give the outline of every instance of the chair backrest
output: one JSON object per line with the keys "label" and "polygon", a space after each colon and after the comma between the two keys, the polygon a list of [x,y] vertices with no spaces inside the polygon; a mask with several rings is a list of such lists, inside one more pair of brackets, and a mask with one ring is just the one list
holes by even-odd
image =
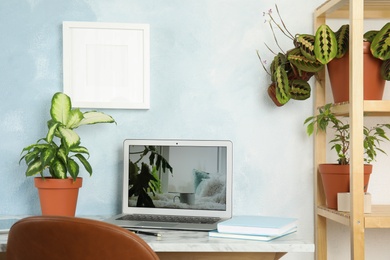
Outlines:
{"label": "chair backrest", "polygon": [[159,259],[155,252],[150,248],[148,244],[137,235],[118,226],[95,220],[71,217],[49,216],[35,216],[22,219],[13,225],[9,232],[6,255],[6,260],[33,260],[37,259],[42,260],[85,260],[92,259],[96,260],[103,259],[134,259],[157,260]]}

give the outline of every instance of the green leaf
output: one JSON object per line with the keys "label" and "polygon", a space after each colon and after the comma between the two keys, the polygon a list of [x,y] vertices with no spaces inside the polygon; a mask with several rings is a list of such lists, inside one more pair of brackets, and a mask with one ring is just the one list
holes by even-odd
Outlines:
{"label": "green leaf", "polygon": [[379,31],[375,30],[369,30],[371,31],[367,31],[363,36],[363,39],[368,42],[372,43],[373,40]]}
{"label": "green leaf", "polygon": [[41,158],[42,166],[44,167],[49,166],[52,162],[56,154],[56,153],[55,149],[51,148],[47,149],[44,149],[41,153],[40,160]]}
{"label": "green leaf", "polygon": [[276,68],[276,69],[274,77],[276,81],[275,80],[276,88],[276,97],[280,104],[286,104],[290,99],[290,93],[289,95],[290,89],[289,82],[288,80],[286,71],[284,70],[282,66],[280,66]]}
{"label": "green leaf", "polygon": [[381,76],[382,78],[388,81],[390,80],[390,59],[383,61],[382,65],[381,66],[381,72],[380,70]]}
{"label": "green leaf", "polygon": [[314,125],[315,124],[311,123],[307,125],[306,131],[309,137],[310,136],[313,134],[314,130]]}
{"label": "green leaf", "polygon": [[60,92],[56,93],[55,93],[52,99],[51,107],[50,112],[52,119],[63,124],[63,125],[67,125],[68,120],[71,109],[71,101],[69,97],[65,94]]}
{"label": "green leaf", "polygon": [[336,58],[340,58],[346,54],[349,48],[349,25],[347,24],[344,25],[343,24],[335,34],[337,41],[337,53]]}
{"label": "green leaf", "polygon": [[36,159],[29,164],[25,174],[27,175],[25,176],[32,176],[37,174],[43,171],[42,164],[42,163],[39,157],[36,158]]}
{"label": "green leaf", "polygon": [[83,114],[84,118],[77,124],[75,124],[73,128],[75,128],[82,125],[96,124],[99,123],[114,123],[115,121],[112,117],[102,112],[92,111],[88,111]]}
{"label": "green leaf", "polygon": [[288,61],[290,62],[296,67],[300,70],[308,72],[312,72],[315,73],[321,71],[323,68],[323,64],[322,64],[316,60],[311,60],[306,58],[301,52],[299,48],[295,48],[295,49],[290,50],[287,54]]}
{"label": "green leaf", "polygon": [[67,160],[68,156],[67,158],[68,153],[66,152],[66,148],[62,146],[57,150],[57,158],[65,165],[67,164]]}
{"label": "green leaf", "polygon": [[89,152],[87,148],[86,147],[78,146],[76,147],[74,147],[70,148],[70,152],[79,153],[83,153],[89,155]]}
{"label": "green leaf", "polygon": [[52,171],[53,172],[55,176],[53,177],[61,179],[65,179],[67,176],[66,177],[67,170],[66,166],[59,160],[55,160],[52,165],[51,167]]}
{"label": "green leaf", "polygon": [[67,167],[67,169],[70,175],[73,179],[74,180],[76,180],[77,177],[79,172],[79,166],[72,158],[68,158]]}
{"label": "green leaf", "polygon": [[290,82],[290,95],[292,99],[299,100],[304,100],[310,97],[311,89],[310,85],[306,81],[302,80],[293,80],[291,81]]}
{"label": "green leaf", "polygon": [[41,150],[39,149],[34,149],[33,151],[29,152],[22,157],[21,158],[19,162],[19,164],[21,160],[25,159],[26,164],[28,164],[32,161],[38,156],[39,157],[40,152],[41,154]]}
{"label": "green leaf", "polygon": [[323,24],[321,25],[320,25],[316,32],[315,37],[315,45],[314,51],[317,59],[320,63],[325,64],[329,63],[332,59],[336,57],[337,53],[337,42],[335,34],[330,28],[327,24]]}
{"label": "green leaf", "polygon": [[270,67],[271,73],[271,78],[272,82],[276,82],[275,76],[275,72],[278,67],[282,67],[284,69],[287,62],[287,60],[286,56],[282,53],[278,53],[274,58],[272,62]]}
{"label": "green leaf", "polygon": [[376,35],[372,41],[370,48],[373,55],[375,57],[382,60],[386,60],[390,59],[390,23],[385,24],[382,28]]}
{"label": "green leaf", "polygon": [[63,127],[59,127],[58,129],[63,139],[65,145],[67,149],[70,149],[79,145],[80,143],[80,138],[76,132],[71,129],[68,129]]}
{"label": "green leaf", "polygon": [[49,128],[46,138],[46,141],[49,143],[51,143],[55,134],[55,133],[57,129],[60,124],[59,122],[55,122],[54,124],[48,124],[50,125]]}
{"label": "green leaf", "polygon": [[75,154],[75,155],[80,161],[83,165],[85,169],[86,169],[90,176],[92,175],[92,168],[91,166],[85,157],[81,154]]}
{"label": "green leaf", "polygon": [[69,114],[68,119],[66,126],[66,128],[68,128],[72,129],[77,127],[83,119],[84,117],[82,112],[78,108],[76,109],[72,109]]}
{"label": "green leaf", "polygon": [[316,57],[314,51],[314,47],[315,37],[312,35],[305,34],[301,34],[296,37],[296,41],[299,43],[299,47],[301,52],[304,57],[311,61],[315,61],[316,59]]}

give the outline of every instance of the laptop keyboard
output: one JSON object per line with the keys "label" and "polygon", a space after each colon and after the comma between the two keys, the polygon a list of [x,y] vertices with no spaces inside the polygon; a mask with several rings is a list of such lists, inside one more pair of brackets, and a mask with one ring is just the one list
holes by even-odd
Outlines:
{"label": "laptop keyboard", "polygon": [[219,221],[220,219],[221,218],[213,217],[204,217],[182,216],[160,215],[149,215],[135,214],[133,215],[126,215],[119,218],[117,220],[143,221],[164,222],[182,223],[199,224],[213,224]]}

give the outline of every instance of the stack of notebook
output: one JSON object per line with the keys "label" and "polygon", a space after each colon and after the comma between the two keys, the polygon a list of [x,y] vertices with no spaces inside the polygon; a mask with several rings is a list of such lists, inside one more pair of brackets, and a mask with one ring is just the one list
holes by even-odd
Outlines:
{"label": "stack of notebook", "polygon": [[297,224],[298,220],[294,218],[277,217],[265,216],[235,216],[230,219],[217,224],[217,230],[210,231],[209,234],[210,237],[218,237],[229,238],[244,239],[264,241],[269,241],[292,233],[297,231]]}

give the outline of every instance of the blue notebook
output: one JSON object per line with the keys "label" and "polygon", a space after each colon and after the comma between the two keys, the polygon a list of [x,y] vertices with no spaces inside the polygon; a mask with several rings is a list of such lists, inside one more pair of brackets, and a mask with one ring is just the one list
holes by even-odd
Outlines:
{"label": "blue notebook", "polygon": [[210,231],[209,232],[209,236],[212,237],[222,238],[241,239],[249,240],[264,241],[269,241],[273,240],[277,238],[283,237],[289,234],[293,233],[297,231],[297,227],[294,227],[294,228],[281,235],[270,235],[272,236],[266,235],[253,235],[241,234],[225,233],[221,233],[216,230]]}
{"label": "blue notebook", "polygon": [[235,216],[230,219],[219,223],[218,222],[217,228],[218,232],[224,233],[243,234],[252,235],[275,236],[283,235],[284,234],[298,225],[298,220],[295,218],[278,217],[266,216]]}

